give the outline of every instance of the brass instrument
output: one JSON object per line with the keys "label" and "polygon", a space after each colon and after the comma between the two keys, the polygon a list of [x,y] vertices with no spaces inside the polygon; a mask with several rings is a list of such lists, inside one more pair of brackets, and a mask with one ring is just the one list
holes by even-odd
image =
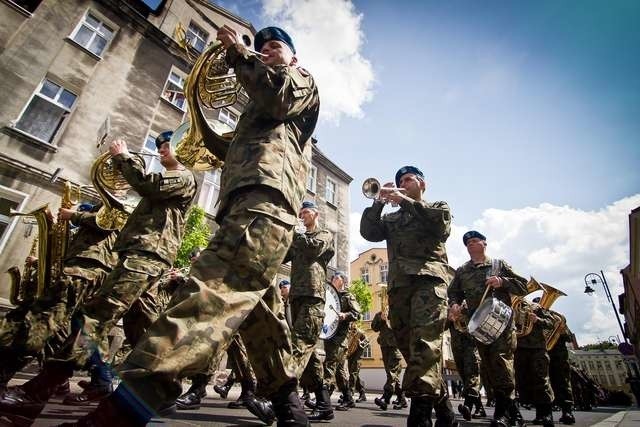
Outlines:
{"label": "brass instrument", "polygon": [[36,237],[33,241],[32,246],[25,262],[22,276],[17,266],[13,266],[8,269],[7,272],[10,276],[10,290],[9,299],[12,305],[16,306],[21,304],[27,299],[27,291],[26,286],[30,278],[33,268],[33,264],[27,260],[31,257],[35,257],[38,245],[38,238]]}
{"label": "brass instrument", "polygon": [[358,347],[360,340],[359,334],[355,322],[350,324],[346,340],[347,344],[346,357],[351,356],[355,352]]}
{"label": "brass instrument", "polygon": [[[511,304],[514,314],[514,321],[517,337],[522,337],[530,334],[533,329],[534,324],[531,320],[531,314],[534,308],[531,303],[526,300],[524,296],[517,296],[511,295]],[[527,284],[527,295],[544,288],[542,286],[535,278],[531,277]]]}
{"label": "brass instrument", "polygon": [[[103,203],[96,215],[96,223],[101,229],[108,230],[122,229],[128,218],[128,215],[135,209],[141,197],[135,193],[120,171],[114,167],[112,160],[112,156],[109,152],[105,152],[98,157],[94,162],[90,172],[91,180]],[[133,154],[133,160],[143,166],[145,165],[144,159],[138,154]]]}
{"label": "brass instrument", "polygon": [[[468,326],[469,318],[467,314],[463,313],[462,313],[459,319],[454,321],[453,324],[454,328],[460,332],[464,333],[468,333]],[[467,309],[467,303],[465,299],[461,304],[461,308],[463,311]]]}
{"label": "brass instrument", "polygon": [[554,326],[552,330],[546,329],[544,331],[546,347],[547,351],[551,350],[556,344],[559,338],[566,329],[566,320],[565,316],[555,311],[550,309],[551,305],[555,302],[555,300],[561,296],[567,296],[567,294],[560,290],[546,283],[542,283],[544,290],[544,292],[539,303],[542,307],[546,309],[554,319]]}
{"label": "brass instrument", "polygon": [[[362,185],[362,190],[363,194],[366,198],[373,199],[380,199],[380,194],[383,188],[380,183],[376,178],[366,178]],[[404,191],[404,189],[395,187],[383,187],[388,191]]]}
{"label": "brass instrument", "polygon": [[[210,109],[218,109],[235,104],[242,89],[226,61],[226,49],[219,41],[209,46],[196,61],[184,84],[184,94],[188,104],[189,121],[182,124],[176,129],[170,141],[172,146],[176,146],[176,156],[181,163],[192,169],[203,171],[222,167],[223,161],[213,152],[219,152],[215,146],[228,146],[233,138],[233,129],[222,123],[207,120],[203,111],[203,107]],[[208,145],[214,149],[209,150]]]}

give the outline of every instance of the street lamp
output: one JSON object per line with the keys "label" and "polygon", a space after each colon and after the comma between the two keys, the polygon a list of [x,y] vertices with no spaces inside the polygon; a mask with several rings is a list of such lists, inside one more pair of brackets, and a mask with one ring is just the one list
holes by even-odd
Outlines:
{"label": "street lamp", "polygon": [[623,337],[625,343],[627,343],[627,338],[617,310],[614,301],[612,297],[604,274],[601,269],[600,274],[594,273],[590,273],[585,276],[584,280],[585,284],[585,288],[584,292],[591,296],[595,291],[594,287],[598,284],[602,285],[605,291],[606,296],[611,303]]}

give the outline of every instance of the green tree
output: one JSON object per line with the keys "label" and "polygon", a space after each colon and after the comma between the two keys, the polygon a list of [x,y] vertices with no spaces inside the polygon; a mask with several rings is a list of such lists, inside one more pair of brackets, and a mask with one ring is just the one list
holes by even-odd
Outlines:
{"label": "green tree", "polygon": [[188,212],[187,217],[184,237],[181,246],[178,251],[178,255],[176,260],[174,266],[178,268],[184,267],[190,265],[190,254],[193,249],[206,247],[211,236],[211,230],[206,221],[206,215],[204,209],[198,206],[192,206]]}
{"label": "green tree", "polygon": [[361,279],[357,279],[352,281],[349,288],[349,292],[353,294],[357,301],[360,306],[362,313],[368,312],[371,308],[372,302],[372,293],[369,285]]}
{"label": "green tree", "polygon": [[613,349],[617,349],[617,344],[607,341],[602,341],[602,342],[584,345],[585,346],[580,347],[581,350],[600,350]]}

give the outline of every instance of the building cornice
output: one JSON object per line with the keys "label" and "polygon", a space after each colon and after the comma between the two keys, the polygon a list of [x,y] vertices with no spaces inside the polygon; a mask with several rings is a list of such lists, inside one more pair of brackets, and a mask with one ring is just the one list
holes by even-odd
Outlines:
{"label": "building cornice", "polygon": [[248,28],[252,31],[252,35],[253,34],[257,33],[251,22],[245,20],[239,16],[234,14],[229,11],[206,0],[186,0],[189,5],[195,8],[195,6],[191,3],[197,3],[215,12]]}
{"label": "building cornice", "polygon": [[345,183],[350,184],[354,179],[329,159],[317,146],[314,139],[313,148],[313,157],[314,161],[320,164],[330,171],[336,176],[345,182]]}

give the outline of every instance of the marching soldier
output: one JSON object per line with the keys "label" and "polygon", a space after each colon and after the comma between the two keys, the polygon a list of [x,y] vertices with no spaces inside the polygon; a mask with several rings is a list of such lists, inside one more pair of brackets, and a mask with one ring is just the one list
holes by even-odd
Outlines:
{"label": "marching soldier", "polygon": [[288,296],[291,312],[293,355],[298,360],[301,385],[316,393],[316,408],[310,419],[330,420],[334,417],[327,387],[322,380],[321,362],[315,352],[318,343],[324,316],[326,270],[329,262],[334,255],[332,233],[319,227],[319,215],[317,207],[313,201],[304,201],[298,215],[305,228],[305,232],[296,232],[284,262],[291,261],[291,285]]}
{"label": "marching soldier", "polygon": [[124,141],[116,140],[110,144],[109,150],[113,157],[114,166],[120,170],[127,181],[143,197],[134,211],[129,217],[114,244],[113,250],[117,252],[119,257],[118,263],[105,279],[101,287],[81,307],[74,317],[72,332],[62,349],[45,362],[42,372],[22,386],[22,392],[6,392],[0,400],[0,412],[31,419],[36,418],[56,388],[73,375],[73,370],[84,367],[90,361],[96,362],[107,354],[106,343],[107,333],[124,315],[138,298],[172,265],[181,242],[186,212],[195,194],[196,186],[193,174],[178,162],[169,143],[171,132],[164,132],[155,140],[166,172],[146,174],[143,166],[133,160]]}
{"label": "marching soldier", "polygon": [[[423,172],[413,166],[406,166],[399,169],[395,176],[395,183],[401,190],[392,189],[390,183],[381,188],[381,196],[362,215],[360,226],[361,236],[370,241],[386,240],[389,262],[389,286],[388,290],[390,323],[398,345],[407,365],[403,380],[403,390],[412,401],[407,422],[408,426],[421,426],[430,424],[432,408],[436,408],[437,424],[442,425],[452,425],[456,420],[442,380],[442,337],[446,321],[447,287],[453,270],[448,264],[445,243],[450,233],[451,213],[446,202],[429,203],[422,198],[426,185]],[[385,200],[400,205],[398,211],[381,216]]]}
{"label": "marching soldier", "polygon": [[457,407],[459,411],[468,422],[473,417],[471,412],[475,404],[477,415],[480,416],[484,411],[480,396],[480,361],[478,352],[474,338],[464,331],[460,331],[456,328],[454,323],[450,322],[451,349],[453,354],[457,369],[462,379],[460,391],[460,396],[464,398],[464,402]]}
{"label": "marching soldier", "polygon": [[400,409],[408,405],[400,384],[400,375],[402,371],[401,360],[402,362],[402,356],[396,345],[394,334],[388,323],[387,310],[376,313],[371,323],[372,330],[379,333],[377,341],[381,349],[384,368],[386,373],[386,381],[383,387],[383,396],[374,399],[375,404],[386,411],[394,392],[397,394],[397,406],[393,409]]}
{"label": "marching soldier", "polygon": [[[471,259],[457,269],[455,276],[448,289],[449,300],[451,304],[449,318],[453,321],[459,320],[462,313],[461,304],[466,301],[470,318],[479,305],[487,286],[491,287],[494,297],[511,306],[511,295],[526,295],[526,279],[514,273],[510,266],[502,260],[493,260],[486,255],[486,238],[478,231],[469,231],[463,235],[463,240]],[[516,335],[512,320],[510,318],[503,332],[489,345],[476,341],[482,365],[486,366],[489,385],[493,391],[496,402],[492,426],[508,427],[511,422],[522,424],[521,417],[513,399],[515,384],[513,365],[513,351],[516,345]]]}
{"label": "marching soldier", "polygon": [[533,325],[532,330],[529,334],[518,337],[514,358],[515,382],[520,402],[534,405],[536,409],[536,416],[532,424],[540,424],[546,427],[554,426],[552,410],[553,394],[549,379],[549,357],[546,350],[544,330],[553,328],[554,320],[548,312],[537,303],[531,303],[531,310],[527,313]]}
{"label": "marching soldier", "polygon": [[575,424],[575,417],[573,413],[574,402],[571,381],[571,368],[569,362],[569,353],[566,344],[572,340],[570,339],[571,333],[567,326],[554,346],[548,352],[550,360],[549,365],[549,375],[555,399],[555,403],[561,408],[562,415],[559,419],[560,422],[568,425]]}
{"label": "marching soldier", "polygon": [[349,387],[353,394],[358,393],[358,397],[355,402],[363,402],[367,400],[365,392],[365,385],[360,376],[361,363],[361,359],[365,349],[370,345],[370,341],[362,329],[358,328],[355,323],[351,323],[351,329],[355,331],[355,338],[357,342],[354,349],[349,348],[348,350],[352,351],[347,357],[347,365],[349,376]]}
{"label": "marching soldier", "polygon": [[108,419],[111,424],[144,424],[164,406],[172,404],[180,393],[179,378],[185,373],[204,370],[228,345],[235,333],[239,330],[247,347],[250,361],[258,379],[258,395],[270,398],[280,425],[306,425],[308,421],[297,394],[296,364],[291,355],[290,331],[279,309],[281,302],[273,279],[292,241],[297,209],[301,205],[311,156],[311,138],[319,114],[319,95],[313,79],[308,72],[296,66],[295,50],[291,39],[282,29],[271,27],[261,30],[255,35],[255,48],[264,55],[261,59],[249,52],[236,31],[225,25],[218,30],[217,38],[226,48],[226,60],[233,67],[237,79],[251,98],[237,126],[232,143],[210,136],[203,141],[224,163],[221,179],[221,192],[216,220],[220,227],[191,270],[189,279],[173,296],[170,308],[159,317],[118,370],[123,380],[111,397],[103,400],[96,411],[87,415],[83,422]]}

